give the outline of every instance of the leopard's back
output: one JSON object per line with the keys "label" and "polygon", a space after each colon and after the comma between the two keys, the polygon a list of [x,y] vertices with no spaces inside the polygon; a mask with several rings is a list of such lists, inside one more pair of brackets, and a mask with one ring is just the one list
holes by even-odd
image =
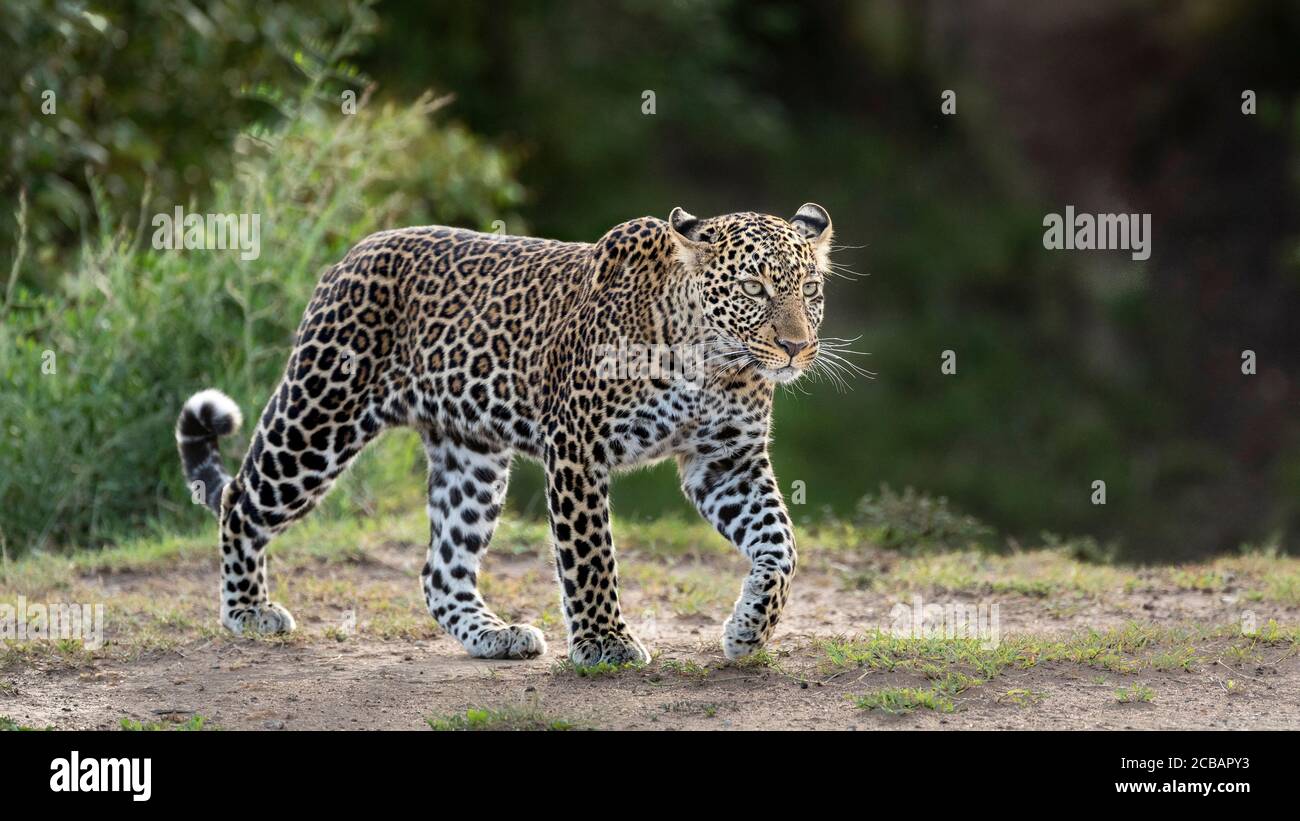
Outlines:
{"label": "leopard's back", "polygon": [[370,392],[386,424],[428,425],[536,453],[539,443],[540,396],[546,376],[546,350],[583,298],[592,245],[494,234],[436,226],[387,230],[364,239],[324,275],[303,320],[295,355],[324,332],[346,349],[338,354],[355,358],[354,388]]}

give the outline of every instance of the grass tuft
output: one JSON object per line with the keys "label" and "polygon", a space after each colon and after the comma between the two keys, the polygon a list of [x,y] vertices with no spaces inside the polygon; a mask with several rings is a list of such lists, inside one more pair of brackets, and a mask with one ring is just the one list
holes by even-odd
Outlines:
{"label": "grass tuft", "polygon": [[53,727],[37,728],[23,725],[10,717],[0,715],[0,732],[9,731],[20,731],[24,732],[31,731],[53,730]]}
{"label": "grass tuft", "polygon": [[511,707],[499,709],[471,708],[464,713],[441,717],[427,717],[426,721],[432,730],[439,731],[565,731],[575,729],[577,725],[570,721],[546,716],[538,707]]}
{"label": "grass tuft", "polygon": [[1139,684],[1135,684],[1117,689],[1115,693],[1115,698],[1118,703],[1150,703],[1154,702],[1156,694],[1154,690],[1147,686]]}
{"label": "grass tuft", "polygon": [[600,678],[620,675],[626,672],[640,670],[646,667],[645,662],[626,662],[619,664],[603,661],[593,665],[577,665],[567,658],[556,661],[551,668],[552,675],[571,675],[583,678]]}
{"label": "grass tuft", "polygon": [[186,719],[181,719],[145,722],[123,717],[118,724],[123,731],[201,731],[207,727],[208,719],[201,715],[195,714]]}
{"label": "grass tuft", "polygon": [[883,689],[855,698],[856,707],[866,710],[878,710],[894,715],[905,715],[920,709],[926,709],[942,713],[952,713],[956,709],[952,699],[932,689],[924,689],[903,687]]}

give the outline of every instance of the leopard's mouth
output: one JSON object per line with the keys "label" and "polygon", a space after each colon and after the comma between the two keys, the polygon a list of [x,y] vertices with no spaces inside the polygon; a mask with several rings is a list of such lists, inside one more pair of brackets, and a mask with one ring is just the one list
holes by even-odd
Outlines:
{"label": "leopard's mouth", "polygon": [[758,370],[761,375],[770,380],[782,384],[788,384],[798,379],[805,372],[804,368],[792,365],[788,365],[778,368],[771,368],[759,365]]}

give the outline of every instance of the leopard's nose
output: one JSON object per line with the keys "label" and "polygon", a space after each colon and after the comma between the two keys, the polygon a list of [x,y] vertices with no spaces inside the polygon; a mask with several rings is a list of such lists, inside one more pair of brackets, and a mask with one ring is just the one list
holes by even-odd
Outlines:
{"label": "leopard's nose", "polygon": [[781,348],[785,350],[792,360],[797,354],[810,346],[811,340],[793,340],[781,338],[777,340]]}

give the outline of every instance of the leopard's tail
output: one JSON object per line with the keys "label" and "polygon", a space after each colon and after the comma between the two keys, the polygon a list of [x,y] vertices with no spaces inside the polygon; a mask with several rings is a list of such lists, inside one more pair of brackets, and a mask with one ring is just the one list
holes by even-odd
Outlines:
{"label": "leopard's tail", "polygon": [[220,437],[234,433],[242,424],[242,415],[238,406],[230,397],[218,390],[208,389],[192,395],[183,407],[176,425],[176,439],[184,474],[194,491],[196,500],[200,499],[219,516],[222,491],[231,478],[221,463],[218,441]]}

